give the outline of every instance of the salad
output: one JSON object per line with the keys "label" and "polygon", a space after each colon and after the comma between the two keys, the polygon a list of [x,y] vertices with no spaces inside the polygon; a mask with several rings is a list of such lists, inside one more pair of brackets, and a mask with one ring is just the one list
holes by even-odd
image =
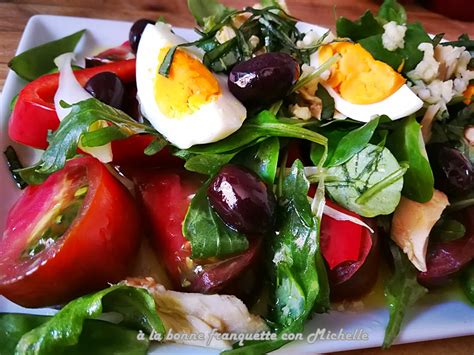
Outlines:
{"label": "salad", "polygon": [[385,0],[376,14],[367,11],[357,20],[338,17],[335,32],[318,33],[292,18],[284,1],[266,0],[238,11],[214,1],[188,0],[188,8],[196,20],[198,38],[190,43],[176,34],[165,19],[135,21],[124,44],[85,58],[85,67],[75,65],[74,51],[85,30],[25,51],[13,58],[8,66],[27,83],[12,102],[8,131],[12,141],[44,151],[38,163],[24,168],[12,146],[5,151],[12,177],[23,192],[10,211],[0,244],[0,295],[24,307],[56,307],[55,316],[0,313],[0,336],[5,354],[109,353],[146,354],[151,341],[180,343],[217,348],[228,354],[261,354],[277,350],[303,331],[306,321],[332,309],[338,302],[363,299],[381,278],[390,315],[382,347],[389,347],[397,337],[408,309],[432,289],[460,287],[474,305],[474,60],[474,41],[462,34],[455,42],[427,34],[420,23],[409,23],[404,8],[394,0]]}

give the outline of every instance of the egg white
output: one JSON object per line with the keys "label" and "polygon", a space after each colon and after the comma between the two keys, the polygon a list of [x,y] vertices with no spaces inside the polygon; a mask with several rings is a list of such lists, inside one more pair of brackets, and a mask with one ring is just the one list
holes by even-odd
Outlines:
{"label": "egg white", "polygon": [[[192,113],[179,118],[169,117],[162,113],[155,99],[154,89],[154,82],[160,66],[159,59],[159,53],[162,48],[175,46],[187,41],[171,32],[171,27],[165,23],[159,22],[155,25],[148,25],[143,32],[137,51],[136,73],[137,87],[137,95],[142,113],[159,132],[171,143],[181,149],[186,149],[194,145],[216,142],[228,136],[240,128],[247,115],[245,107],[228,91],[226,77],[214,74],[219,83],[221,93],[219,97],[211,102],[204,104]],[[204,53],[196,47],[192,46],[180,48],[201,61]]]}
{"label": "egg white", "polygon": [[[329,85],[323,82],[320,82],[334,100],[335,104],[335,109],[344,115],[360,122],[367,122],[380,115],[387,115],[390,119],[395,120],[405,117],[419,110],[423,105],[423,101],[405,84],[400,87],[397,91],[385,99],[375,103],[369,104],[355,104],[348,101],[343,98]],[[317,67],[320,65],[318,58],[320,52],[315,52],[310,57],[310,65]]]}

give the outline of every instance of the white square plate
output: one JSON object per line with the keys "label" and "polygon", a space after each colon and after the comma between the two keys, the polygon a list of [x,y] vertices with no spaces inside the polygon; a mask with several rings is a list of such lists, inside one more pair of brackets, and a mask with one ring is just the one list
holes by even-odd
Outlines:
{"label": "white square plate", "polygon": [[[469,305],[463,295],[458,292],[432,292],[414,309],[407,315],[397,343],[404,343],[468,335],[474,335],[474,308]],[[78,58],[106,48],[118,45],[128,38],[128,32],[131,24],[126,22],[70,17],[39,15],[31,18],[26,27],[18,47],[18,53],[48,41],[57,39],[82,29],[87,29],[86,34],[77,47]],[[300,354],[320,352],[328,352],[381,346],[385,327],[388,320],[388,310],[380,303],[367,305],[362,310],[345,312],[335,311],[324,315],[315,314],[312,320],[306,323],[306,334],[316,332],[319,327],[337,333],[343,328],[345,333],[360,329],[368,333],[369,339],[365,341],[348,341],[320,340],[312,344],[303,341],[291,343],[276,352],[280,354],[296,353]],[[9,113],[9,103],[25,83],[11,71],[7,78],[0,101],[0,118],[1,122],[0,139],[0,147],[2,151],[9,145],[14,145],[23,163],[28,165],[40,156],[32,149],[18,146],[10,141],[7,132]],[[12,181],[3,154],[0,164],[0,231],[3,231],[8,211],[20,193]],[[185,354],[191,352],[195,354],[218,354],[217,350],[168,344],[152,347],[152,353],[164,352],[168,354]],[[41,314],[53,314],[53,309],[27,309],[17,306],[0,296],[0,312],[17,312]],[[177,33],[191,40],[197,36],[191,29],[175,29]],[[320,27],[302,23],[298,25],[304,30],[312,29],[321,34],[326,30]]]}

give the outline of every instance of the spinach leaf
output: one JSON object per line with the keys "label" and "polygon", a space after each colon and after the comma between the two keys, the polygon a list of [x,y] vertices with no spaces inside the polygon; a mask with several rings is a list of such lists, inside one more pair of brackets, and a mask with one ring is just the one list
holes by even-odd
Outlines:
{"label": "spinach leaf", "polygon": [[392,213],[395,209],[399,202],[403,185],[403,175],[406,170],[405,166],[401,167],[395,158],[387,148],[376,146],[372,144],[368,144],[365,148],[355,155],[348,161],[342,165],[332,167],[328,169],[328,175],[336,177],[336,179],[325,183],[328,192],[333,199],[342,206],[365,217],[373,217],[379,215],[384,215]]}
{"label": "spinach leaf", "polygon": [[249,245],[247,238],[243,235],[229,228],[213,210],[207,198],[207,190],[209,185],[209,181],[199,189],[192,200],[186,215],[183,225],[183,234],[187,240],[191,242],[192,257],[198,259],[212,257],[218,257],[241,252],[247,249]]}
{"label": "spinach leaf", "polygon": [[154,299],[146,290],[122,285],[116,285],[92,294],[84,296],[70,302],[54,316],[42,324],[23,335],[16,346],[16,352],[23,354],[54,353],[61,351],[66,351],[68,347],[77,345],[82,333],[85,320],[97,318],[104,312],[119,312],[123,317],[123,321],[119,324],[137,330],[142,330],[149,333],[153,330],[163,335],[165,331],[162,323],[156,311]]}
{"label": "spinach leaf", "polygon": [[433,227],[430,233],[430,240],[443,242],[447,242],[459,239],[465,236],[466,230],[464,225],[455,219],[443,216],[436,223]]}
{"label": "spinach leaf", "polygon": [[390,312],[390,318],[385,331],[385,336],[383,344],[384,348],[389,348],[399,333],[407,309],[416,303],[423,295],[427,293],[427,289],[418,284],[417,279],[417,271],[402,251],[392,242],[390,248],[394,262],[394,274],[385,287],[385,296]]}
{"label": "spinach leaf", "polygon": [[204,145],[199,145],[189,148],[188,152],[193,153],[228,153],[237,152],[266,138],[271,137],[283,137],[304,139],[322,145],[326,145],[327,141],[326,137],[308,129],[299,126],[297,122],[291,123],[279,121],[271,112],[266,110],[259,113],[256,117],[247,120],[239,130],[230,136],[218,142]]}
{"label": "spinach leaf", "polygon": [[395,0],[385,0],[379,9],[377,16],[377,18],[385,22],[395,21],[397,23],[401,25],[407,23],[407,15],[404,7]]}
{"label": "spinach leaf", "polygon": [[405,176],[402,194],[412,200],[423,203],[429,201],[432,197],[434,189],[434,178],[427,155],[421,132],[421,127],[413,115],[404,119],[396,129],[387,138],[387,146],[395,157],[400,161],[408,161],[409,167]]}
{"label": "spinach leaf", "polygon": [[[67,159],[74,157],[77,153],[77,148],[80,140],[86,134],[85,144],[102,145],[118,138],[122,138],[141,133],[149,133],[154,135],[156,139],[161,141],[162,148],[168,143],[160,136],[156,130],[149,126],[137,122],[121,111],[105,104],[94,98],[91,98],[72,105],[71,111],[61,122],[59,128],[48,136],[49,147],[44,152],[38,167],[34,171],[40,175],[46,176],[55,172],[63,167]],[[90,126],[99,120],[105,120],[112,124],[113,129],[105,128],[93,132],[88,132]]]}
{"label": "spinach leaf", "polygon": [[246,149],[241,152],[234,158],[232,162],[242,165],[254,171],[264,181],[270,186],[272,186],[274,182],[277,170],[280,146],[279,139],[276,137],[271,137],[266,139],[257,145]]}
{"label": "spinach leaf", "polygon": [[336,22],[336,29],[338,37],[349,38],[354,41],[358,41],[364,38],[366,38],[374,35],[383,34],[384,30],[381,24],[380,24],[368,9],[359,19],[355,21],[351,21],[344,17],[340,17]]}
{"label": "spinach leaf", "polygon": [[382,34],[377,34],[361,39],[358,41],[367,51],[371,53],[374,58],[390,65],[393,69],[398,71],[400,67],[403,74],[405,74],[414,69],[418,63],[423,59],[423,53],[418,48],[419,44],[425,42],[431,43],[432,40],[419,23],[408,24],[404,39],[405,43],[404,48],[398,48],[394,51],[390,51],[383,47]]}
{"label": "spinach leaf", "polygon": [[333,118],[335,110],[335,103],[333,98],[324,87],[323,85],[318,85],[317,92],[316,90],[315,96],[321,99],[322,103],[321,120],[328,120],[332,118]]}
{"label": "spinach leaf", "polygon": [[203,26],[207,17],[209,22],[211,17],[213,22],[214,23],[219,23],[220,20],[229,13],[233,11],[231,8],[229,8],[215,0],[188,0],[188,8],[198,24],[198,25]]}
{"label": "spinach leaf", "polygon": [[55,68],[54,59],[61,54],[69,52],[73,52],[77,44],[85,32],[85,30],[81,30],[71,35],[65,37],[58,40],[52,41],[30,49],[14,57],[7,65],[19,76],[24,80],[31,81],[49,72]]}
{"label": "spinach leaf", "polygon": [[469,301],[474,305],[474,264],[472,261],[471,264],[462,272],[460,282],[461,280],[461,285],[464,292]]}
{"label": "spinach leaf", "polygon": [[347,133],[338,143],[331,158],[326,166],[335,166],[343,164],[346,162],[356,154],[366,147],[373,135],[377,127],[379,122],[379,118],[377,117],[364,125]]}
{"label": "spinach leaf", "polygon": [[322,297],[324,304],[316,305],[319,293],[326,293],[329,288],[324,268],[318,268],[316,264],[317,255],[320,254],[319,239],[319,221],[313,214],[307,198],[309,183],[304,173],[304,167],[298,159],[293,165],[289,175],[284,179],[277,210],[278,232],[273,238],[272,245],[275,287],[274,294],[274,308],[272,314],[272,320],[276,325],[278,330],[282,330],[302,325],[315,307],[324,309],[329,308],[328,300]]}
{"label": "spinach leaf", "polygon": [[[99,355],[105,355],[114,353],[118,353],[126,355],[145,355],[148,349],[149,343],[148,339],[140,340],[137,339],[137,331],[129,329],[107,322],[96,320],[85,320],[82,331],[77,344],[66,347],[62,349],[54,349],[54,354],[78,354],[93,353]],[[4,355],[11,355],[15,354],[15,347],[24,334],[36,328],[50,320],[51,316],[43,316],[28,314],[0,314],[0,337],[2,340],[2,349],[1,353]]]}

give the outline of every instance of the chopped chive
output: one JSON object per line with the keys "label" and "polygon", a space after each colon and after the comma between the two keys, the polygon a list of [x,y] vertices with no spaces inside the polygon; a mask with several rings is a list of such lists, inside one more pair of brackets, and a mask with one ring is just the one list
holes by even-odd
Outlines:
{"label": "chopped chive", "polygon": [[159,69],[159,74],[168,77],[172,62],[176,51],[178,46],[174,46],[169,49]]}
{"label": "chopped chive", "polygon": [[17,156],[16,152],[12,146],[8,146],[4,152],[5,156],[6,156],[8,168],[18,188],[23,189],[28,185],[23,179],[18,172],[14,170],[20,169],[24,168],[23,167]]}

